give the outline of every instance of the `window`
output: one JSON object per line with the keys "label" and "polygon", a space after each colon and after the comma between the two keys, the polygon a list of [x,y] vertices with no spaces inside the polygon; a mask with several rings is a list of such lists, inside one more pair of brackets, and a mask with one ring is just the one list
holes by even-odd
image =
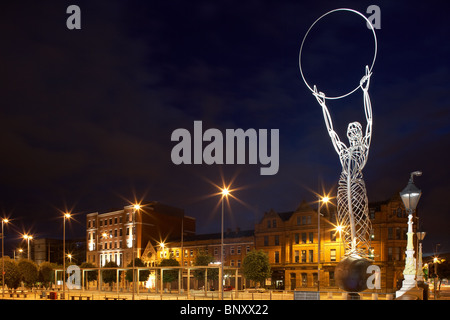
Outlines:
{"label": "window", "polygon": [[313,243],[313,241],[314,235],[313,237],[313,232],[310,232],[309,235],[309,243]]}
{"label": "window", "polygon": [[388,249],[388,261],[393,261],[393,249],[394,248],[390,247]]}
{"label": "window", "polygon": [[271,228],[271,220],[267,220],[267,228]]}
{"label": "window", "polygon": [[279,245],[279,235],[275,235],[275,245]]}
{"label": "window", "polygon": [[279,251],[275,251],[275,263],[279,263]]}
{"label": "window", "polygon": [[311,216],[307,216],[307,224],[311,224]]}
{"label": "window", "polygon": [[299,252],[300,251],[296,250],[294,252],[294,261],[295,263],[299,263]]}
{"label": "window", "polygon": [[298,215],[296,221],[297,219],[297,225],[301,225],[301,217],[299,216]]}
{"label": "window", "polygon": [[246,246],[246,253],[249,253],[250,251],[250,246]]}
{"label": "window", "polygon": [[238,246],[237,249],[237,254],[241,254],[241,246]]}
{"label": "window", "polygon": [[117,217],[115,217],[114,220],[114,224],[117,224]]}
{"label": "window", "polygon": [[299,244],[299,235],[300,234],[296,233],[295,232],[294,237],[295,244]]}
{"label": "window", "polygon": [[114,232],[114,237],[117,237],[117,229],[115,229]]}
{"label": "window", "polygon": [[396,240],[400,240],[401,238],[401,228],[397,227],[396,230]]}
{"label": "window", "polygon": [[264,246],[268,246],[269,245],[268,236],[264,236]]}
{"label": "window", "polygon": [[305,244],[306,243],[307,235],[306,233],[302,233],[302,243]]}
{"label": "window", "polygon": [[241,267],[241,260],[239,260],[241,259],[237,260],[237,267]]}
{"label": "window", "polygon": [[335,242],[336,240],[336,232],[332,231],[330,233],[330,241],[331,241]]}
{"label": "window", "polygon": [[394,258],[393,256],[394,261],[400,261],[400,247],[395,247],[394,250]]}
{"label": "window", "polygon": [[388,240],[392,240],[393,238],[393,228],[388,228]]}
{"label": "window", "polygon": [[369,216],[371,220],[374,220],[375,218],[375,208],[370,208],[369,211]]}
{"label": "window", "polygon": [[402,238],[403,240],[407,240],[407,228],[402,228]]}
{"label": "window", "polygon": [[234,246],[230,248],[230,254],[234,254],[235,252]]}
{"label": "window", "polygon": [[275,218],[272,222],[272,227],[275,228],[277,227],[277,222]]}
{"label": "window", "polygon": [[302,263],[306,263],[306,250],[302,250],[301,253],[301,261]]}
{"label": "window", "polygon": [[313,260],[314,255],[313,250],[309,250],[309,262],[314,262],[314,258]]}
{"label": "window", "polygon": [[218,249],[216,246],[214,249],[214,255],[218,255]]}
{"label": "window", "polygon": [[176,250],[176,257],[179,258],[179,250]]}
{"label": "window", "polygon": [[331,249],[330,252],[330,261],[336,261],[336,249]]}
{"label": "window", "polygon": [[302,216],[302,225],[306,225],[306,220],[307,222],[306,217],[306,216]]}
{"label": "window", "polygon": [[302,287],[307,287],[307,274],[305,273],[303,273],[301,274],[302,278]]}
{"label": "window", "polygon": [[230,266],[234,267],[234,260],[232,259],[230,263]]}
{"label": "window", "polygon": [[329,271],[329,285],[331,286],[335,286],[335,282],[334,271]]}

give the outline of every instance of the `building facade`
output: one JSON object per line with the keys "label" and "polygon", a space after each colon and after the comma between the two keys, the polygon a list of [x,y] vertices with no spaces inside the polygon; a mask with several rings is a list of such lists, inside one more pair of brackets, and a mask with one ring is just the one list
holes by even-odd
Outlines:
{"label": "building facade", "polygon": [[[319,216],[317,208],[304,201],[294,211],[279,213],[273,210],[266,212],[253,230],[227,230],[224,234],[224,267],[240,268],[247,254],[252,250],[262,250],[268,254],[273,276],[264,284],[271,288],[283,290],[316,290],[320,285],[320,290],[338,290],[334,276],[335,268],[345,253],[342,237],[337,226],[335,207],[321,208]],[[164,259],[171,257],[175,258],[180,266],[194,267],[197,255],[206,253],[212,257],[216,262],[220,262],[221,233],[195,235],[195,219],[184,216],[183,210],[165,206],[159,208],[157,203],[153,203],[144,210],[135,213],[132,206],[124,207],[124,209],[101,214],[93,213],[87,215],[87,261],[98,265],[99,261],[103,264],[107,261],[114,261],[120,266],[125,266],[131,261],[133,238],[133,214],[135,218],[136,236],[136,256],[141,258],[148,267],[156,267]],[[369,204],[369,216],[372,227],[368,257],[380,268],[381,282],[380,292],[395,292],[403,277],[402,273],[405,266],[405,252],[407,244],[407,214],[400,197],[397,195],[388,200]],[[238,289],[254,285],[245,280],[239,271],[238,281],[229,283],[238,285]],[[182,286],[186,289],[187,273],[184,269]],[[320,233],[320,265],[319,260],[319,231]],[[191,282],[189,287],[194,288],[198,285]],[[415,212],[413,221],[417,221]],[[415,231],[417,223],[413,225]],[[320,229],[318,222],[320,216]]]}
{"label": "building facade", "polygon": [[156,252],[148,251],[144,257],[143,254],[144,250],[149,247],[154,247],[159,243],[170,240],[174,238],[180,238],[182,232],[186,235],[195,234],[195,218],[185,216],[184,210],[163,204],[155,201],[141,204],[141,209],[135,209],[133,205],[126,206],[122,209],[101,213],[95,212],[86,215],[86,238],[87,246],[86,261],[97,266],[104,266],[107,262],[112,261],[121,267],[126,266],[132,262],[133,252],[135,257],[145,260],[151,259]]}

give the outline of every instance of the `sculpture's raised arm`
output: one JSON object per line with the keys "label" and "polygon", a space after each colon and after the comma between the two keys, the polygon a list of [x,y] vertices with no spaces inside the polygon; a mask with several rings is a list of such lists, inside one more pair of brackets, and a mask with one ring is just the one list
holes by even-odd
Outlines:
{"label": "sculpture's raised arm", "polygon": [[365,115],[367,120],[367,124],[366,129],[364,140],[363,140],[366,148],[369,148],[371,140],[372,130],[372,121],[373,123],[372,114],[372,110],[371,103],[368,91],[370,83],[370,78],[372,74],[370,71],[368,66],[366,66],[365,69],[365,74],[361,80],[360,82],[360,86],[363,91],[364,97],[364,105]]}
{"label": "sculpture's raised arm", "polygon": [[313,94],[316,98],[319,103],[322,107],[323,114],[326,126],[334,147],[337,153],[340,154],[342,150],[347,148],[345,144],[341,141],[337,133],[334,131],[332,121],[327,107],[325,101],[325,94],[322,92],[318,92],[317,88],[314,84],[314,90]]}

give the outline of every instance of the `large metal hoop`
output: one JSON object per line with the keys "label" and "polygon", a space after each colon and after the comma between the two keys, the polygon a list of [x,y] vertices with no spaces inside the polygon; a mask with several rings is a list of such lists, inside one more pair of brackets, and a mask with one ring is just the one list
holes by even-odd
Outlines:
{"label": "large metal hoop", "polygon": [[[330,11],[324,14],[315,21],[310,27],[304,37],[300,48],[299,57],[299,67],[302,78],[305,83],[310,90],[314,93],[314,90],[307,82],[303,73],[301,60],[302,56],[302,52],[305,41],[309,33],[316,23],[324,17],[334,12],[341,11],[346,11],[355,13],[362,17],[367,23],[370,27],[372,31],[374,39],[374,54],[372,63],[368,71],[371,72],[375,63],[377,52],[377,40],[375,30],[371,22],[364,15],[357,11],[352,9],[344,8],[339,8]],[[353,90],[345,94],[340,96],[330,97],[325,96],[324,98],[330,100],[343,98],[351,94],[360,88],[360,83]]]}

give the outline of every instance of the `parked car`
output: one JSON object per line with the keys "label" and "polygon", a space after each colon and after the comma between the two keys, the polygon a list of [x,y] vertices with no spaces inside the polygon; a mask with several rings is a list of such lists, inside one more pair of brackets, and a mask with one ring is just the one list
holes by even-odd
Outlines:
{"label": "parked car", "polygon": [[235,289],[233,286],[226,286],[222,289],[225,291],[231,291]]}

